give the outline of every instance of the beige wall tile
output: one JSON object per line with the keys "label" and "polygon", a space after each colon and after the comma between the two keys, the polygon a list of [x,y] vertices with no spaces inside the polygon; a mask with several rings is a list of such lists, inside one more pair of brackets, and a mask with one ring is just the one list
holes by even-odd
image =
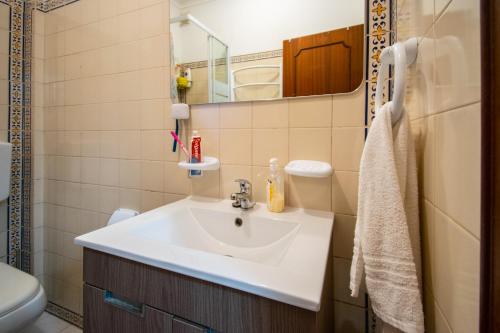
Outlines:
{"label": "beige wall tile", "polygon": [[453,0],[435,24],[436,46],[436,96],[434,110],[439,111],[446,110],[469,103],[479,101],[480,97],[480,41],[479,34],[480,24],[479,5],[478,1],[462,0]]}
{"label": "beige wall tile", "polygon": [[216,198],[220,197],[220,171],[205,171],[202,177],[195,177],[191,178],[192,190],[192,194],[196,196],[203,196]]}
{"label": "beige wall tile", "polygon": [[438,210],[435,216],[435,268],[435,297],[451,327],[454,332],[478,332],[479,312],[478,306],[479,302],[479,241]]}
{"label": "beige wall tile", "polygon": [[81,179],[82,183],[95,184],[99,184],[100,176],[100,158],[95,158],[86,157],[81,159]]}
{"label": "beige wall tile", "polygon": [[[401,19],[396,22],[398,34],[398,39],[403,40],[416,36],[423,36],[431,28],[434,18],[434,0],[423,0],[418,2],[406,1],[401,2],[397,7],[397,12],[399,17],[407,17],[407,20]],[[411,12],[411,15],[406,14]]]}
{"label": "beige wall tile", "polygon": [[221,163],[225,164],[246,165],[250,165],[252,158],[252,137],[251,130],[242,129],[240,130],[221,130],[220,143],[220,157]]}
{"label": "beige wall tile", "polygon": [[120,160],[119,165],[119,187],[138,189],[142,188],[141,187],[141,162],[138,160]]}
{"label": "beige wall tile", "polygon": [[302,159],[318,160],[331,163],[331,144],[332,132],[331,128],[310,128],[306,129],[300,128],[291,128],[290,130],[290,160],[298,160]]}
{"label": "beige wall tile", "polygon": [[344,258],[351,259],[353,254],[354,240],[354,232],[356,221],[356,217],[354,216],[335,213],[334,219],[333,234],[333,252],[334,256]]}
{"label": "beige wall tile", "polygon": [[[141,133],[138,129],[133,131],[119,131],[119,157],[126,159],[140,159],[141,157],[142,142],[141,139]],[[145,144],[148,142],[145,140]]]}
{"label": "beige wall tile", "polygon": [[364,126],[365,117],[364,112],[365,96],[364,85],[354,92],[346,94],[342,94],[334,95],[332,100],[333,112],[333,123],[335,127],[353,126],[355,127]]}
{"label": "beige wall tile", "polygon": [[164,203],[164,197],[162,192],[144,191],[142,191],[141,202],[141,212],[143,212],[151,210],[159,207],[163,205]]}
{"label": "beige wall tile", "polygon": [[437,158],[436,170],[437,206],[467,229],[478,238],[480,234],[480,176],[480,104],[475,104],[470,106],[441,114],[436,118],[437,148],[436,160]]}
{"label": "beige wall tile", "polygon": [[186,195],[173,194],[169,193],[165,193],[164,196],[164,203],[167,204],[175,202],[183,199],[186,198]]}
{"label": "beige wall tile", "polygon": [[436,203],[436,186],[437,182],[436,178],[436,138],[435,117],[426,117],[421,119],[416,120],[411,123],[413,137],[414,139],[416,152],[418,177],[420,179],[419,186],[419,193],[432,203]]}
{"label": "beige wall tile", "polygon": [[421,209],[420,213],[421,219],[421,246],[422,268],[423,287],[431,293],[434,292],[435,281],[433,279],[435,276],[436,265],[435,256],[436,241],[435,230],[435,208],[428,200],[424,200],[420,205]]}
{"label": "beige wall tile", "polygon": [[[158,35],[166,31],[167,27],[165,24],[166,18],[168,14],[168,7],[165,8],[162,3],[154,6],[144,8],[139,11],[139,37],[144,38]],[[137,21],[135,22],[137,25]]]}
{"label": "beige wall tile", "polygon": [[252,158],[252,165],[268,166],[270,158],[278,158],[280,166],[284,167],[288,162],[288,155],[289,145],[288,139],[289,129],[254,129],[252,132],[252,151],[253,149]]}
{"label": "beige wall tile", "polygon": [[166,102],[162,100],[149,100],[145,101],[141,101],[140,105],[141,127],[143,129],[163,129],[165,124],[165,118],[164,120],[165,112]]}
{"label": "beige wall tile", "polygon": [[193,129],[215,129],[219,127],[219,108],[218,104],[212,104],[210,105],[195,105],[191,106],[191,124]]}
{"label": "beige wall tile", "polygon": [[90,105],[81,105],[79,109],[80,111],[80,130],[86,131],[100,129],[100,109],[98,104],[92,104]]}
{"label": "beige wall tile", "polygon": [[225,129],[240,128],[244,129],[251,128],[252,124],[252,108],[251,103],[225,103],[220,105],[220,128]]}
{"label": "beige wall tile", "polygon": [[103,213],[112,214],[115,210],[119,208],[119,189],[115,187],[99,186],[99,211]]}
{"label": "beige wall tile", "polygon": [[118,0],[114,0],[104,1],[100,0],[102,1],[99,1],[99,14],[100,19],[118,15],[117,14],[117,6]]}
{"label": "beige wall tile", "polygon": [[141,164],[141,179],[142,189],[145,190],[161,192],[163,191],[164,179],[163,181],[164,173],[164,166],[163,162],[157,161],[143,161]]}
{"label": "beige wall tile", "polygon": [[289,115],[288,106],[288,100],[282,100],[278,101],[254,102],[253,101],[252,106],[253,128],[284,128],[288,127],[288,119]]}
{"label": "beige wall tile", "polygon": [[[81,133],[81,156],[96,157],[100,156],[100,140],[98,132],[90,131],[85,131]],[[47,146],[45,150],[47,154],[52,154],[52,149]],[[51,141],[50,134],[47,134],[50,136],[44,141],[49,142]]]}
{"label": "beige wall tile", "polygon": [[191,193],[191,183],[188,177],[188,170],[180,169],[175,162],[165,162],[164,187],[165,192],[173,194],[180,194],[185,195]]}
{"label": "beige wall tile", "polygon": [[358,182],[358,172],[335,171],[332,177],[332,212],[349,215],[357,215],[357,204]]}
{"label": "beige wall tile", "polygon": [[315,97],[291,99],[289,101],[289,126],[302,128],[307,127],[332,127],[332,96],[325,96],[323,97]]}
{"label": "beige wall tile", "polygon": [[120,158],[120,133],[117,131],[101,131],[100,134],[100,156],[110,158]]}
{"label": "beige wall tile", "polygon": [[[252,175],[253,195],[254,201],[261,202],[265,203],[267,199],[266,198],[266,187],[267,181],[269,174],[269,167],[252,166]],[[285,195],[285,203],[288,204],[286,201],[286,192]]]}
{"label": "beige wall tile", "polygon": [[158,130],[150,130],[146,131],[141,131],[141,151],[142,155],[141,158],[145,160],[156,160],[158,161],[166,159],[167,149],[167,132]]}
{"label": "beige wall tile", "polygon": [[252,173],[251,168],[252,167],[248,166],[223,165],[220,170],[220,180],[221,198],[226,199],[230,199],[230,194],[239,192],[239,184],[234,180],[239,179],[246,179],[253,183],[251,185],[255,186],[252,181]]}
{"label": "beige wall tile", "polygon": [[333,167],[335,170],[358,171],[359,169],[359,165],[364,145],[365,131],[363,127],[346,127],[342,128],[333,128],[333,134],[332,145],[333,149],[332,156]]}
{"label": "beige wall tile", "polygon": [[99,184],[103,185],[112,186],[119,186],[119,159],[104,159],[104,158],[100,160],[100,171]]}
{"label": "beige wall tile", "polygon": [[366,312],[364,308],[337,301],[334,301],[334,325],[335,329],[334,332],[345,332],[360,333],[365,332],[365,316]]}
{"label": "beige wall tile", "polygon": [[142,199],[142,194],[140,190],[132,189],[122,189],[124,188],[120,189],[119,197],[120,207],[123,208],[132,209],[140,212],[141,211]]}
{"label": "beige wall tile", "polygon": [[81,205],[82,209],[96,211],[96,212],[100,210],[100,188],[98,185],[94,185],[82,184],[81,189]]}
{"label": "beige wall tile", "polygon": [[364,283],[361,284],[359,292],[359,296],[356,298],[351,297],[350,293],[350,289],[348,288],[350,280],[351,259],[339,258],[333,257],[333,275],[334,297],[335,301],[341,301],[345,303],[355,305],[361,307],[366,307],[365,296],[366,291]]}
{"label": "beige wall tile", "polygon": [[331,187],[332,186],[331,177],[325,178],[314,178],[294,176],[290,176],[288,179],[288,189],[286,201],[287,205],[294,207],[302,207],[308,209],[312,209],[330,211],[332,210]]}

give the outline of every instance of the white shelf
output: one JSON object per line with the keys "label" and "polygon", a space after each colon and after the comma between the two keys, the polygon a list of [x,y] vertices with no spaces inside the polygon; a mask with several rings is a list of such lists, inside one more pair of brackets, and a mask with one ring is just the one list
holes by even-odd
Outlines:
{"label": "white shelf", "polygon": [[206,171],[213,170],[218,170],[220,166],[219,160],[215,157],[206,156],[203,158],[203,162],[199,163],[189,163],[184,161],[178,163],[178,166],[183,169],[192,170],[202,170]]}
{"label": "white shelf", "polygon": [[297,176],[317,178],[322,178],[327,177],[332,174],[332,168],[330,164],[325,162],[310,160],[293,160],[288,163],[285,167],[285,172],[288,174]]}

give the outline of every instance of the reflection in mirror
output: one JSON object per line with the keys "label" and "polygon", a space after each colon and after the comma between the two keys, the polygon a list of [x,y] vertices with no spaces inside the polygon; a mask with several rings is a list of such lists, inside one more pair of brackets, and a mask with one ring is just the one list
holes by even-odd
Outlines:
{"label": "reflection in mirror", "polygon": [[171,51],[175,77],[172,81],[176,87],[176,101],[190,104],[218,103],[223,102],[277,99],[285,97],[318,95],[351,92],[358,87],[363,78],[364,18],[364,2],[360,0],[351,1],[334,0],[172,0],[170,4]]}
{"label": "reflection in mirror", "polygon": [[[0,141],[8,141],[8,124],[9,86],[9,24],[10,6],[0,2]],[[6,262],[7,226],[7,201],[5,200],[0,202],[0,243],[2,246],[0,249],[0,262]]]}

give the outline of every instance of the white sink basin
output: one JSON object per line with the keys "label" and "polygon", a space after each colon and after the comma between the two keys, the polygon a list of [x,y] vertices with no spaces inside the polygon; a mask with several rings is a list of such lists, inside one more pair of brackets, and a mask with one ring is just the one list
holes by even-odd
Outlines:
{"label": "white sink basin", "polygon": [[[164,244],[169,244],[236,258],[267,264],[277,265],[300,227],[299,223],[269,218],[254,216],[250,213],[237,210],[233,212],[224,212],[211,209],[192,207],[177,207],[164,217],[149,219],[143,223],[134,225],[129,231],[130,234],[144,239],[158,241]],[[237,218],[241,219],[241,226],[237,226],[235,222]]]}
{"label": "white sink basin", "polygon": [[285,212],[277,214],[268,212],[264,205],[258,204],[251,210],[245,211],[231,206],[231,201],[192,197],[167,205],[127,220],[75,238],[75,243],[90,248],[162,268],[224,285],[315,311],[319,311],[321,294],[333,223],[333,214],[329,212],[314,211],[286,208]]}

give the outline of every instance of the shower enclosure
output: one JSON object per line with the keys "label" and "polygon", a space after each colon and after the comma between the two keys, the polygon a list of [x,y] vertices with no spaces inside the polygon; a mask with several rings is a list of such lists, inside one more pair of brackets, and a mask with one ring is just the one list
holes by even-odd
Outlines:
{"label": "shower enclosure", "polygon": [[[200,61],[193,61],[193,57],[200,57],[201,55],[191,48],[192,44],[190,40],[194,34],[182,29],[188,27],[194,27],[206,37],[206,55],[207,63],[206,79],[207,83],[206,88],[208,91],[205,102],[210,103],[230,101],[230,72],[229,68],[230,64],[230,57],[229,46],[224,42],[211,30],[190,14],[186,14],[171,18],[170,25],[179,24],[177,30],[172,29],[173,35],[178,34],[178,36],[174,36],[174,43],[173,48],[177,64],[185,64],[187,68],[192,68],[193,64],[199,66]],[[193,78],[193,84],[197,84],[200,81],[206,81],[203,79]]]}

